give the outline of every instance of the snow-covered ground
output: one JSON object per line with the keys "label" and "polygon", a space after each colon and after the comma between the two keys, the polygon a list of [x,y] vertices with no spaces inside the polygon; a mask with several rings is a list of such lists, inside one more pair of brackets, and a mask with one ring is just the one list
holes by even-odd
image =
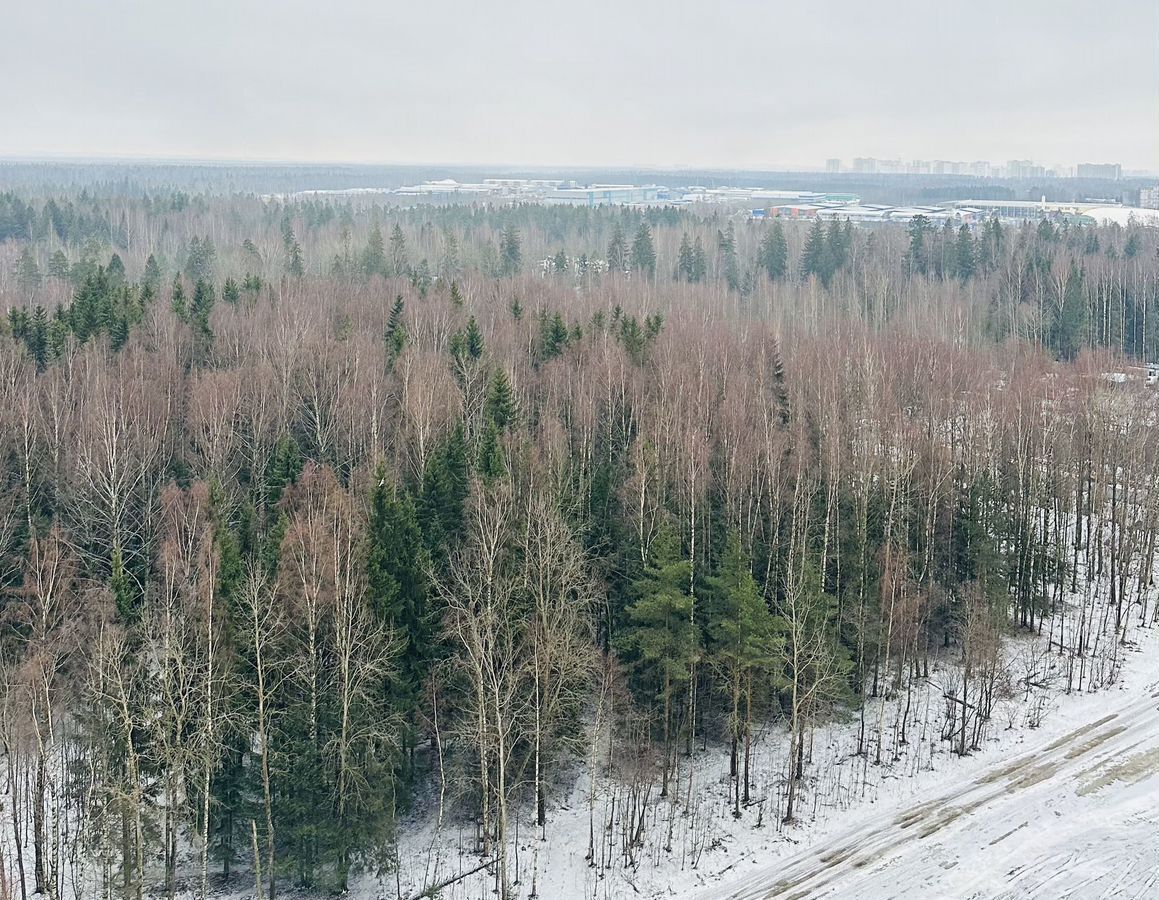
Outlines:
{"label": "snow-covered ground", "polygon": [[1023,737],[1012,751],[986,753],[975,761],[982,764],[945,768],[942,786],[921,802],[888,802],[850,816],[855,824],[831,833],[808,849],[766,865],[752,859],[749,872],[700,892],[702,900],[753,900],[766,897],[951,898],[1159,898],[1159,687],[1154,640],[1146,640],[1147,651],[1130,655],[1126,675],[1115,689],[1067,701],[1051,724]]}
{"label": "snow-covered ground", "polygon": [[[685,761],[676,801],[650,800],[641,844],[628,857],[621,838],[625,792],[601,775],[581,778],[566,802],[551,810],[546,841],[524,820],[512,849],[517,896],[570,900],[629,897],[704,900],[779,897],[937,898],[1159,896],[1159,630],[1132,625],[1126,646],[1101,651],[1118,658],[1113,673],[1104,655],[1091,681],[1101,689],[1065,692],[1068,661],[1033,635],[1014,638],[1006,646],[1008,696],[1000,702],[979,750],[960,758],[942,738],[943,688],[958,672],[954,656],[938,661],[929,678],[913,687],[906,743],[899,741],[898,720],[907,700],[905,693],[869,706],[870,730],[884,734],[880,764],[874,742],[857,755],[858,721],[831,723],[815,733],[811,765],[796,824],[780,823],[787,740],[779,729],[763,734],[755,755],[755,803],[733,819],[725,750],[711,747]],[[369,881],[360,888],[372,897],[406,897],[481,862],[468,852],[470,829],[414,829],[411,822],[400,850],[403,872],[375,889]],[[493,896],[485,871],[449,884],[438,896],[447,900],[472,900]],[[588,859],[594,832],[596,860]]]}
{"label": "snow-covered ground", "polygon": [[[860,719],[830,722],[813,732],[795,823],[783,823],[787,739],[782,726],[758,734],[753,757],[753,802],[734,819],[726,748],[710,745],[681,758],[671,797],[661,801],[654,767],[641,769],[634,785],[623,780],[627,747],[597,743],[598,754],[579,769],[558,773],[557,784],[574,784],[563,801],[551,804],[545,840],[531,824],[529,803],[513,809],[509,858],[516,900],[613,900],[755,900],[759,898],[956,898],[1159,898],[1159,627],[1145,627],[1134,605],[1126,644],[1109,643],[1104,631],[1081,660],[1051,650],[1046,637],[1022,633],[1005,641],[998,703],[978,748],[961,758],[944,738],[945,696],[960,675],[957,649],[932,662],[929,677],[905,684],[891,697],[867,700],[862,748]],[[488,868],[474,848],[474,825],[449,819],[438,825],[434,798],[400,828],[399,868],[382,876],[363,875],[352,883],[351,900],[490,900],[495,896]],[[252,883],[242,870],[226,884],[215,878],[214,896],[244,900],[253,896]],[[1078,598],[1071,595],[1066,634],[1072,635]],[[11,833],[0,835],[3,859],[11,861]],[[620,778],[608,777],[609,753],[620,766]],[[280,896],[306,898],[301,892],[280,889]],[[1086,587],[1087,597],[1103,594],[1097,584]],[[101,894],[80,889],[77,898]]]}

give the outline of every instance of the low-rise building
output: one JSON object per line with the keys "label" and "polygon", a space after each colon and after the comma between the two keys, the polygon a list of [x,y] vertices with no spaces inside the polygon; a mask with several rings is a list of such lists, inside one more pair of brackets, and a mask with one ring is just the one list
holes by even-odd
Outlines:
{"label": "low-rise building", "polygon": [[805,219],[811,219],[817,217],[822,208],[818,206],[810,204],[787,204],[770,207],[769,211],[769,215],[780,218]]}
{"label": "low-rise building", "polygon": [[562,188],[545,193],[542,198],[547,204],[589,206],[636,204],[654,202],[667,198],[667,190],[657,185],[636,186],[632,185],[595,184],[586,187],[570,188]]}

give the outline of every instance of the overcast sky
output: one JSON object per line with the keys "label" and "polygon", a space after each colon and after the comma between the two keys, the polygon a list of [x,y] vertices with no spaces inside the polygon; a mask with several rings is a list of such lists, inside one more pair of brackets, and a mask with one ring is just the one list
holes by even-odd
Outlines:
{"label": "overcast sky", "polygon": [[1117,160],[1129,168],[1159,169],[1159,0],[584,0],[567,4],[541,0],[147,0],[3,0],[0,60],[0,156],[62,155],[433,163],[762,167],[823,164],[825,158],[1034,159],[1045,164]]}

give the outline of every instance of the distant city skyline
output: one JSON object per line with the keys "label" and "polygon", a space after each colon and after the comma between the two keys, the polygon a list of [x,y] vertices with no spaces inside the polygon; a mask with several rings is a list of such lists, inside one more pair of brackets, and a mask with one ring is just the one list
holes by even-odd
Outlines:
{"label": "distant city skyline", "polygon": [[1151,177],[1155,175],[1154,170],[1130,170],[1117,161],[1089,161],[1045,164],[1035,159],[1009,160],[998,162],[987,160],[968,160],[949,158],[928,159],[859,157],[847,158],[828,157],[824,164],[825,171],[834,174],[888,174],[967,175],[982,177],[1018,179],[1040,177],[1117,179],[1135,177]]}
{"label": "distant city skyline", "polygon": [[[348,159],[154,155],[41,153],[0,155],[0,163],[127,165],[299,166],[336,166],[402,168],[436,171],[451,169],[504,172],[597,173],[620,169],[660,172],[773,173],[802,173],[871,174],[857,164],[868,159],[879,164],[873,174],[920,174],[971,175],[1001,179],[1032,177],[1028,174],[1010,174],[1010,164],[1017,163],[1042,170],[1038,176],[1051,178],[1108,177],[1104,175],[1080,175],[1077,170],[1084,166],[1116,166],[1120,171],[1118,178],[1159,178],[1159,168],[1131,168],[1114,161],[1045,164],[1036,159],[1012,160],[919,159],[903,156],[883,157],[831,157],[802,164],[734,165],[697,164],[693,163],[661,165],[644,162],[612,163],[605,164],[582,162],[572,164],[532,163],[504,160],[493,162],[470,160],[449,161]],[[946,164],[944,171],[938,169],[939,164]],[[981,164],[987,171],[975,170]]]}
{"label": "distant city skyline", "polygon": [[0,77],[13,88],[6,97],[0,157],[103,157],[487,165],[814,168],[829,156],[890,158],[900,147],[915,158],[1113,160],[1132,170],[1159,166],[1159,62],[1154,47],[1159,8],[1152,0],[1118,0],[1112,14],[1083,0],[983,0],[937,8],[917,0],[828,0],[812,4],[611,2],[560,7],[519,0],[497,5],[464,2],[414,3],[211,0],[185,5],[128,0],[45,0],[9,4],[5,11],[6,47],[0,58]]}

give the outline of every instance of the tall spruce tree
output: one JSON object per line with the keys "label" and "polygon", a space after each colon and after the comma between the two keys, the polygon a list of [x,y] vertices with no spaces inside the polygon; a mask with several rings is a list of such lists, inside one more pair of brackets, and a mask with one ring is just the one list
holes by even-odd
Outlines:
{"label": "tall spruce tree", "polygon": [[[736,779],[734,798],[734,816],[739,817],[741,804],[749,802],[751,746],[754,707],[777,683],[776,674],[782,659],[785,625],[769,608],[751,571],[749,561],[735,532],[727,536],[725,552],[717,574],[710,585],[712,600],[708,613],[708,632],[710,639],[710,660],[723,677],[729,701],[730,774]],[[738,759],[743,745],[743,767]]]}
{"label": "tall spruce tree", "polygon": [[843,224],[836,218],[830,221],[827,231],[826,240],[828,254],[826,280],[831,280],[834,274],[846,265],[850,250],[851,233],[846,228],[849,224],[848,220]]}
{"label": "tall spruce tree", "polygon": [[485,484],[490,485],[507,474],[508,470],[499,427],[493,419],[487,419],[479,439],[476,463],[476,470]]}
{"label": "tall spruce tree", "polygon": [[822,222],[815,218],[807,236],[805,246],[802,254],[801,273],[804,278],[815,277],[823,283],[827,285],[832,272],[832,260],[830,243]]}
{"label": "tall spruce tree", "polygon": [[607,250],[606,258],[608,271],[612,273],[622,273],[626,271],[628,266],[628,249],[626,239],[621,225],[617,222],[614,228]]}
{"label": "tall spruce tree", "polygon": [[231,305],[235,306],[240,302],[241,290],[236,280],[232,277],[227,277],[222,288],[222,297],[223,301]]}
{"label": "tall spruce tree", "polygon": [[1072,259],[1062,295],[1059,299],[1056,326],[1056,344],[1059,357],[1065,360],[1073,360],[1086,345],[1089,337],[1090,318],[1084,286],[1084,273]]}
{"label": "tall spruce tree", "polygon": [[179,274],[174,279],[171,291],[170,300],[171,308],[178,319],[183,322],[189,322],[189,312],[183,283]]}
{"label": "tall spruce tree", "polygon": [[70,265],[68,259],[63,250],[58,249],[53,252],[49,258],[47,269],[48,276],[57,279],[68,279],[70,272]]}
{"label": "tall spruce tree", "polygon": [[692,252],[691,281],[695,283],[703,282],[707,276],[707,260],[706,255],[702,241],[699,235],[695,239]]}
{"label": "tall spruce tree", "polygon": [[909,226],[910,245],[906,257],[906,263],[910,273],[925,274],[929,271],[929,252],[927,244],[927,238],[931,230],[929,220],[924,216],[919,215],[914,217]]}
{"label": "tall spruce tree", "polygon": [[407,343],[407,330],[403,317],[405,305],[402,294],[400,294],[395,297],[384,333],[388,362],[392,364],[398,358]]}
{"label": "tall spruce tree", "polygon": [[215,291],[212,284],[200,279],[195,285],[193,297],[189,307],[189,322],[193,329],[194,337],[194,359],[200,365],[208,361],[214,338],[214,334],[209,320],[215,301]]}
{"label": "tall spruce tree", "polygon": [[740,275],[735,230],[731,220],[724,231],[718,233],[718,250],[720,257],[721,272],[729,289],[735,291],[740,289]]}
{"label": "tall spruce tree", "polygon": [[504,228],[501,234],[500,249],[500,274],[509,277],[518,274],[522,266],[521,236],[513,224],[508,223]]}
{"label": "tall spruce tree", "polygon": [[676,274],[677,280],[689,282],[693,282],[693,254],[692,247],[687,232],[683,232],[678,254],[678,262]]}
{"label": "tall spruce tree", "polygon": [[776,219],[762,241],[759,249],[761,266],[769,279],[776,280],[784,278],[787,273],[788,257],[788,249],[783,227],[779,219]]}
{"label": "tall spruce tree", "polygon": [[665,524],[653,541],[643,573],[632,585],[632,595],[636,598],[626,609],[626,625],[619,640],[620,646],[634,663],[636,674],[644,693],[659,702],[664,752],[662,796],[667,796],[676,735],[676,712],[674,702],[682,688],[688,685],[693,667],[700,654],[700,638],[694,619],[694,599],[690,592],[691,562],[681,554],[679,538],[672,527]]}
{"label": "tall spruce tree", "polygon": [[411,773],[419,731],[419,716],[423,689],[435,651],[438,622],[429,606],[430,590],[428,579],[430,564],[415,504],[409,493],[390,484],[384,469],[380,468],[370,502],[367,542],[367,564],[369,601],[380,622],[391,630],[398,645],[395,671],[384,687],[405,723],[402,744],[407,778]]}
{"label": "tall spruce tree", "polygon": [[392,228],[390,239],[390,256],[391,274],[395,277],[406,277],[410,271],[406,237],[400,225],[396,222]]}
{"label": "tall spruce tree", "polygon": [[296,239],[291,244],[286,263],[286,272],[293,277],[300,278],[304,276],[305,272],[305,265],[301,247]]}
{"label": "tall spruce tree", "polygon": [[491,378],[486,401],[486,414],[489,419],[494,422],[500,431],[505,431],[516,422],[518,415],[518,402],[506,372],[502,367],[496,367]]}
{"label": "tall spruce tree", "polygon": [[651,229],[647,222],[642,222],[637,231],[632,244],[631,253],[632,269],[649,278],[654,277],[656,265],[656,257]]}
{"label": "tall spruce tree", "polygon": [[41,273],[34,254],[29,246],[25,245],[22,249],[16,268],[17,283],[21,291],[26,295],[31,296],[39,285],[41,280]]}
{"label": "tall spruce tree", "polygon": [[956,241],[956,271],[959,278],[964,281],[969,280],[974,274],[976,267],[976,254],[975,243],[968,225],[964,224],[959,229]]}
{"label": "tall spruce tree", "polygon": [[361,265],[363,272],[366,276],[387,275],[387,262],[383,235],[380,224],[375,221],[369,233],[366,246],[362,252]]}
{"label": "tall spruce tree", "polygon": [[464,506],[469,490],[469,461],[467,441],[463,424],[459,422],[429,456],[424,470],[422,484],[422,499],[419,511],[420,523],[429,553],[434,561],[444,560],[461,531],[464,519]]}

